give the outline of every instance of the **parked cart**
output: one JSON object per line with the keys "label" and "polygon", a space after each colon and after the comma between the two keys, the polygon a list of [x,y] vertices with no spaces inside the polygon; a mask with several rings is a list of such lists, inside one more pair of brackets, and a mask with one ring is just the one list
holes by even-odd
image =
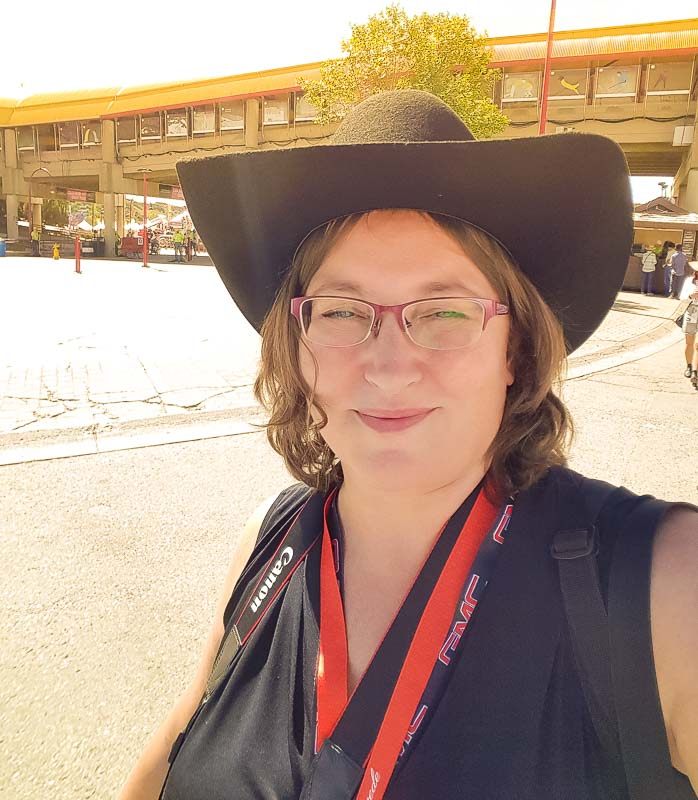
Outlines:
{"label": "parked cart", "polygon": [[143,247],[143,237],[138,237],[126,236],[121,239],[120,246],[120,255],[124,255],[129,258],[137,258],[142,255]]}

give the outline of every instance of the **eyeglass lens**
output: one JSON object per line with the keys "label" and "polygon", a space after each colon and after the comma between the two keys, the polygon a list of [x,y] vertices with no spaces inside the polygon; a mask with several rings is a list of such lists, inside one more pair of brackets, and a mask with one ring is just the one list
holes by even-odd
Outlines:
{"label": "eyeglass lens", "polygon": [[[478,302],[461,298],[435,298],[416,302],[404,310],[405,325],[408,336],[418,345],[432,349],[454,349],[474,344],[482,332],[484,320],[484,309]],[[339,298],[312,298],[304,301],[301,306],[301,319],[304,333],[308,340],[319,345],[343,347],[359,344],[369,336],[374,322],[374,309],[362,301]]]}

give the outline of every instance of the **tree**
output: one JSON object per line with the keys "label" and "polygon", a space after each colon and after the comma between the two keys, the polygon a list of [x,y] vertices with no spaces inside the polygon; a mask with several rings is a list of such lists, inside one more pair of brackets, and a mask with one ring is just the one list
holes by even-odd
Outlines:
{"label": "tree", "polygon": [[53,198],[44,200],[42,207],[42,220],[43,224],[61,227],[67,226],[68,222],[69,205],[67,201],[60,199]]}
{"label": "tree", "polygon": [[426,90],[438,96],[464,120],[476,138],[487,138],[503,132],[508,123],[507,117],[491,102],[493,86],[500,72],[489,68],[491,52],[487,47],[485,38],[475,31],[467,17],[441,13],[433,15],[424,13],[410,18],[399,5],[389,5],[381,12],[370,17],[365,24],[352,26],[350,39],[341,42],[345,57],[324,62],[317,80],[300,79],[307,98],[318,110],[317,123],[326,124],[341,119],[349,107],[378,92],[406,88]]}

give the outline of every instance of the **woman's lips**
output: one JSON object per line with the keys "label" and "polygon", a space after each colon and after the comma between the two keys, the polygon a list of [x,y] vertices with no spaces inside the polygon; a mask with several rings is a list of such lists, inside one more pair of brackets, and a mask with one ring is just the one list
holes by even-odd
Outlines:
{"label": "woman's lips", "polygon": [[[430,414],[432,409],[425,409],[427,410],[392,412],[375,412],[367,413],[358,411],[356,412],[361,421],[368,427],[378,432],[395,432],[404,430],[418,424]],[[381,413],[390,414],[390,416],[380,416]]]}

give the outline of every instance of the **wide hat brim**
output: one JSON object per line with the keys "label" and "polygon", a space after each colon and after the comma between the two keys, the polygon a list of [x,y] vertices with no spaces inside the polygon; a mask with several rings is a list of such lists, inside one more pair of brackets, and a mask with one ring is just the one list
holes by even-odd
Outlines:
{"label": "wide hat brim", "polygon": [[466,220],[493,236],[505,247],[561,321],[570,353],[581,345],[602,322],[621,287],[633,241],[632,202],[626,159],[620,147],[607,137],[589,134],[563,134],[519,139],[338,144],[238,153],[180,162],[177,169],[191,218],[230,294],[248,321],[259,330],[300,242],[312,230],[334,218],[375,209],[414,208]]}

